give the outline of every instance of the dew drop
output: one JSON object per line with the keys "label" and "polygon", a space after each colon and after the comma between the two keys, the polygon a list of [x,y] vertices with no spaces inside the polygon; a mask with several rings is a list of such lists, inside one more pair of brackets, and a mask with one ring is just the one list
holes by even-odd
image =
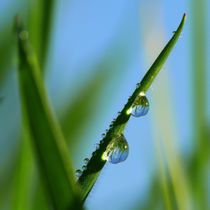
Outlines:
{"label": "dew drop", "polygon": [[113,139],[108,145],[105,152],[103,153],[102,158],[102,159],[114,164],[121,163],[119,162],[125,161],[128,156],[129,151],[129,147],[127,142],[123,134],[121,134]]}
{"label": "dew drop", "polygon": [[84,160],[84,164],[87,164],[89,162],[89,158],[85,158]]}
{"label": "dew drop", "polygon": [[92,156],[95,156],[96,155],[96,151],[95,150],[92,154]]}
{"label": "dew drop", "polygon": [[86,170],[87,168],[86,164],[85,166],[84,164],[82,167],[82,170]]}
{"label": "dew drop", "polygon": [[97,150],[101,147],[100,146],[97,142],[96,146],[96,150]]}
{"label": "dew drop", "polygon": [[104,139],[102,139],[101,141],[100,139],[100,144],[103,144],[104,143]]}
{"label": "dew drop", "polygon": [[77,169],[75,173],[77,177],[80,177],[82,173],[82,172],[79,168],[78,171]]}
{"label": "dew drop", "polygon": [[133,104],[132,106],[131,115],[135,117],[139,117],[143,116],[147,114],[149,110],[149,102],[147,98],[144,94],[140,94],[136,99]]}

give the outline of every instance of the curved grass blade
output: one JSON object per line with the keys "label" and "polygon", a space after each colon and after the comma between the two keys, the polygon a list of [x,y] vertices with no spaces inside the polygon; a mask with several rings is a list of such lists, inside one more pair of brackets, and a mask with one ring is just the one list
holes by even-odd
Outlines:
{"label": "curved grass blade", "polygon": [[41,77],[39,67],[35,56],[30,47],[28,37],[28,33],[23,27],[18,18],[16,20],[16,26],[18,42],[19,70],[18,68],[19,83],[22,103],[23,116],[30,133],[30,136],[34,143],[42,175],[46,185],[46,190],[48,193],[55,210],[80,209],[80,203],[77,189],[73,177],[73,171],[69,159],[67,147],[60,129],[49,107],[43,83]]}
{"label": "curved grass blade", "polygon": [[[108,79],[107,75],[105,70],[102,72],[98,71],[94,72],[93,76],[89,82],[85,86],[80,89],[82,90],[77,90],[78,92],[75,98],[68,101],[65,107],[61,108],[62,112],[59,121],[68,146],[69,146],[69,150],[71,154],[75,152],[75,148],[77,144],[81,143],[81,134],[83,134],[84,129],[94,116],[95,109],[97,111],[96,103]],[[33,210],[42,209],[46,202],[45,195],[42,189],[41,183],[37,179],[37,187],[34,194],[33,200]],[[84,110],[84,103],[86,108]],[[81,110],[78,112],[74,110]]]}
{"label": "curved grass blade", "polygon": [[[48,50],[51,38],[51,29],[52,21],[54,13],[55,1],[53,0],[39,0],[33,1],[29,0],[29,5],[27,17],[28,23],[28,29],[30,36],[30,42],[37,57],[41,68],[42,74],[44,74],[46,69],[45,67],[46,59],[47,61]],[[18,170],[15,171],[15,184],[13,192],[14,198],[11,198],[16,202],[13,202],[13,209],[19,210],[24,209],[30,209],[34,208],[39,201],[33,198],[35,189],[34,188],[37,177],[37,168],[34,159],[35,158],[31,158],[33,149],[30,143],[30,136],[26,139],[25,135],[23,131],[20,140],[21,144],[18,149],[22,151],[19,152],[20,155],[18,165]],[[24,130],[25,125],[23,124],[26,122],[22,122],[22,130]],[[39,209],[43,209],[44,207],[39,207]],[[41,199],[45,201],[47,199]],[[47,201],[45,205],[46,207]],[[38,184],[41,185],[42,183]],[[38,194],[41,195],[41,193]]]}
{"label": "curved grass blade", "polygon": [[82,188],[82,198],[84,202],[88,194],[92,188],[104,165],[105,165],[106,161],[102,159],[103,154],[105,151],[107,146],[113,138],[113,136],[117,135],[122,134],[128,121],[130,117],[130,113],[128,113],[129,108],[130,109],[136,98],[141,92],[146,92],[159,72],[169,55],[176,43],[180,35],[184,25],[186,19],[186,15],[184,14],[180,24],[177,29],[173,36],[162,51],[145,75],[132,95],[128,100],[127,104],[124,107],[118,116],[116,120],[111,123],[110,128],[103,139],[100,143],[99,147],[93,154],[87,165],[85,170],[83,170],[81,175],[78,180],[78,182]]}

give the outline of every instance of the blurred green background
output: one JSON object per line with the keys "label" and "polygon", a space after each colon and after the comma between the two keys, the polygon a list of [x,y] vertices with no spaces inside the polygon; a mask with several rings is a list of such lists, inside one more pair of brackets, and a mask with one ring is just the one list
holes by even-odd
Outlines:
{"label": "blurred green background", "polygon": [[87,209],[94,209],[125,210],[132,209],[147,210],[156,209],[205,210],[210,209],[210,99],[209,91],[210,87],[210,61],[207,57],[210,53],[209,24],[209,10],[210,6],[208,0],[192,1],[147,0],[122,1],[40,0],[0,0],[0,210],[38,210],[50,209],[43,188],[39,183],[39,173],[33,148],[22,126],[17,76],[17,57],[13,21],[16,14],[21,17],[29,31],[29,35],[33,48],[37,54],[52,105],[69,145],[69,155],[73,162],[75,170],[83,166],[83,159],[90,156],[108,125],[121,109],[134,89],[136,84],[142,77],[176,29],[183,13],[187,12],[187,21],[181,37],[169,58],[166,65],[154,83],[148,94],[150,102],[150,111],[146,117],[139,119],[131,119],[126,129],[125,134],[130,146],[130,153],[128,159],[123,163],[116,165],[107,164],[90,194],[85,204]]}

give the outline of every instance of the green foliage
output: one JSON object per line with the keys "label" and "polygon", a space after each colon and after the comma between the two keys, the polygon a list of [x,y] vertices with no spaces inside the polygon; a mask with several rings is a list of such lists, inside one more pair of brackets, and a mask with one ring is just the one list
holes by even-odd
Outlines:
{"label": "green foliage", "polygon": [[79,197],[73,176],[73,170],[72,170],[66,145],[59,126],[50,109],[42,80],[41,78],[40,71],[36,58],[30,46],[28,38],[28,33],[22,26],[22,25],[17,18],[16,24],[18,44],[19,66],[18,72],[19,78],[20,90],[22,102],[22,109],[24,114],[24,118],[27,123],[30,136],[35,146],[40,167],[46,186],[46,188],[52,201],[54,208],[59,210],[74,209],[75,207],[79,208]]}
{"label": "green foliage", "polygon": [[[94,70],[94,77],[77,92],[76,97],[72,99],[68,98],[62,108],[58,110],[59,120],[58,124],[50,107],[43,82],[43,75],[47,58],[51,36],[54,11],[56,4],[55,0],[38,1],[30,1],[29,11],[25,20],[30,36],[29,44],[28,33],[22,26],[20,22],[16,24],[18,43],[18,57],[19,61],[18,72],[18,77],[20,89],[22,112],[21,133],[14,141],[19,139],[17,148],[6,163],[11,165],[1,167],[0,176],[0,209],[10,209],[20,210],[24,209],[35,210],[40,209],[45,210],[54,209],[65,210],[83,208],[81,202],[85,201],[103,168],[106,162],[102,157],[108,146],[115,136],[123,133],[126,125],[130,118],[129,110],[140,93],[148,90],[164,64],[180,35],[185,21],[185,15],[173,36],[145,75],[132,95],[118,116],[111,124],[110,128],[100,143],[99,148],[94,151],[92,156],[77,182],[74,177],[74,171],[70,158],[75,152],[75,145],[80,143],[81,132],[88,128],[88,123],[94,119],[94,112],[98,107],[97,101],[108,79],[107,72],[117,68],[115,64],[120,60],[111,61],[106,59],[107,55],[103,61],[106,65],[99,65],[100,72]],[[206,118],[207,109],[206,88],[205,79],[207,75],[206,48],[207,32],[205,23],[207,15],[205,11],[206,0],[198,1],[192,1],[192,34],[192,66],[194,70],[193,75],[193,116],[194,130],[192,134],[195,147],[190,156],[188,161],[181,159],[182,153],[174,149],[173,133],[168,132],[173,136],[170,142],[164,142],[164,149],[156,148],[158,154],[157,158],[158,162],[156,172],[151,180],[148,196],[142,203],[134,203],[136,209],[148,210],[153,209],[184,209],[209,209],[208,194],[206,184],[208,179],[209,147],[209,125]],[[9,70],[16,60],[12,57],[15,45],[10,26],[7,22],[1,27],[0,46],[0,89],[4,86]],[[155,124],[156,129],[165,129],[165,123],[157,121],[165,115],[160,112]],[[5,95],[0,92],[0,108],[5,100]]]}
{"label": "green foliage", "polygon": [[128,114],[128,110],[130,109],[136,98],[141,92],[146,92],[159,72],[170,53],[177,41],[180,35],[184,25],[186,17],[185,13],[179,26],[171,39],[167,44],[153,64],[141,81],[136,89],[116,119],[112,123],[104,138],[100,143],[99,148],[93,154],[87,165],[87,167],[82,173],[78,181],[82,188],[82,197],[84,202],[97,179],[102,169],[106,162],[102,157],[104,152],[105,152],[108,145],[116,135],[122,134],[128,121],[130,117],[130,114]]}

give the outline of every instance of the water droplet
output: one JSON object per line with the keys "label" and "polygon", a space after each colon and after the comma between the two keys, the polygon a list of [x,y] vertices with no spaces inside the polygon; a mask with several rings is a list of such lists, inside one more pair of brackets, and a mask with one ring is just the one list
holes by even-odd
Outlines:
{"label": "water droplet", "polygon": [[143,116],[147,114],[149,110],[149,102],[146,96],[142,94],[140,94],[136,99],[134,102],[132,106],[131,115],[135,117],[139,117]]}
{"label": "water droplet", "polygon": [[89,162],[89,158],[85,158],[84,160],[84,164],[87,164]]}
{"label": "water droplet", "polygon": [[136,86],[137,89],[140,85],[140,83],[137,83]]}
{"label": "water droplet", "polygon": [[105,152],[103,153],[102,158],[102,159],[114,164],[120,163],[121,162],[125,160],[128,156],[129,151],[129,147],[127,142],[123,134],[121,134],[113,139],[108,145]]}
{"label": "water droplet", "polygon": [[98,150],[100,146],[97,142],[96,146],[96,150]]}
{"label": "water droplet", "polygon": [[78,171],[77,169],[75,173],[77,177],[81,176],[82,172],[79,168]]}
{"label": "water droplet", "polygon": [[103,133],[102,136],[103,137],[107,134]]}
{"label": "water droplet", "polygon": [[104,143],[104,139],[100,140],[100,143],[103,144]]}
{"label": "water droplet", "polygon": [[92,156],[95,156],[96,155],[96,151],[95,150],[92,154]]}
{"label": "water droplet", "polygon": [[82,167],[82,170],[86,170],[87,168],[86,164],[85,166],[84,164]]}

